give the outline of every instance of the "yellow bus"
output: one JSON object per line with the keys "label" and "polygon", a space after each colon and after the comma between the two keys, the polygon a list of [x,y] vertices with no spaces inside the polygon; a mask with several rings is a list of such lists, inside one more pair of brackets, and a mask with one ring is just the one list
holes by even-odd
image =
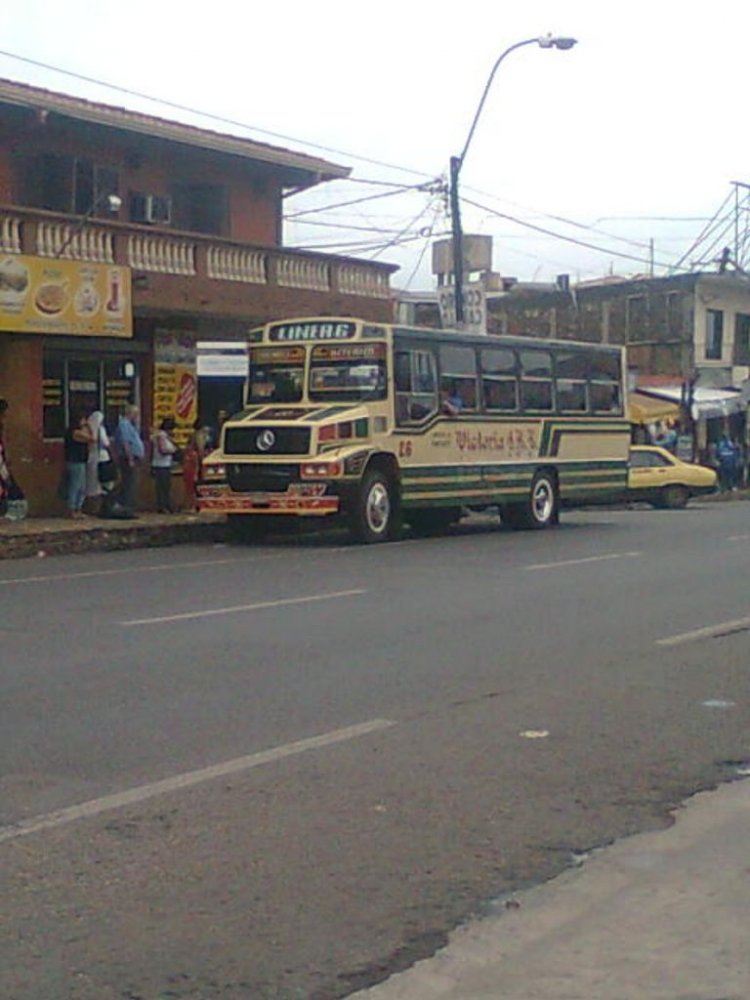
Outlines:
{"label": "yellow bus", "polygon": [[630,428],[624,412],[624,356],[621,347],[519,337],[487,336],[376,323],[352,318],[311,317],[269,323],[249,334],[249,370],[243,410],[224,423],[218,448],[206,458],[198,488],[199,510],[226,513],[239,534],[249,533],[277,518],[346,518],[354,538],[367,543],[396,539],[405,523],[421,533],[441,531],[470,511],[493,509],[513,528],[546,528],[558,523],[560,508],[613,501],[625,496]]}

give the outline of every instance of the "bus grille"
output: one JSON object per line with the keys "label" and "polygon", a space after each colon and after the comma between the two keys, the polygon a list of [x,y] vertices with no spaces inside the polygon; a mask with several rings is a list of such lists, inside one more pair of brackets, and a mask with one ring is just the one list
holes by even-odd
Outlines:
{"label": "bus grille", "polygon": [[235,492],[285,492],[289,483],[299,481],[299,467],[295,465],[265,465],[261,466],[229,463],[227,467],[227,478],[231,489]]}
{"label": "bus grille", "polygon": [[[311,429],[295,427],[270,427],[252,424],[252,426],[238,427],[229,427],[225,429],[224,450],[225,455],[249,455],[262,454],[271,456],[285,454],[309,455]],[[272,444],[260,448],[258,442],[265,433],[267,440],[272,438]]]}

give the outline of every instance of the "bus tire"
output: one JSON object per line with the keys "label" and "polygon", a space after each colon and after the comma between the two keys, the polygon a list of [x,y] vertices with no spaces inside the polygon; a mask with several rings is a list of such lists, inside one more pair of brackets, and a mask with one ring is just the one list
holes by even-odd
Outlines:
{"label": "bus tire", "polygon": [[529,493],[523,503],[507,505],[501,513],[503,523],[515,530],[529,529],[536,530],[548,528],[559,523],[559,500],[554,475],[546,471],[539,471],[534,476]]}
{"label": "bus tire", "polygon": [[368,544],[393,540],[398,536],[399,521],[396,492],[393,481],[385,472],[378,468],[366,470],[356,496],[350,518],[351,533],[356,541]]}

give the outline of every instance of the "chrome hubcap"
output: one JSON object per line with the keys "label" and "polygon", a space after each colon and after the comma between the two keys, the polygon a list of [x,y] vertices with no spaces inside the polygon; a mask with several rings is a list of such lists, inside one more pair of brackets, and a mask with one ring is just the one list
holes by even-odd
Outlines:
{"label": "chrome hubcap", "polygon": [[373,533],[380,534],[386,530],[390,515],[390,503],[388,491],[384,485],[378,482],[374,484],[368,494],[365,511],[368,526]]}
{"label": "chrome hubcap", "polygon": [[533,514],[537,523],[546,523],[552,516],[554,508],[554,493],[549,482],[545,480],[540,480],[534,488],[531,499]]}

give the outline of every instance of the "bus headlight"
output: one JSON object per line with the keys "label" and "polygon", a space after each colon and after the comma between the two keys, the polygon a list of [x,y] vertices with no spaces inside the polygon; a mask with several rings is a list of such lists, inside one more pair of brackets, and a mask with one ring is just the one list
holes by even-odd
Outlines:
{"label": "bus headlight", "polygon": [[309,462],[301,465],[300,470],[300,475],[302,479],[327,479],[339,477],[342,472],[342,462]]}
{"label": "bus headlight", "polygon": [[226,467],[224,464],[216,463],[204,464],[202,470],[202,481],[220,481],[226,479]]}

